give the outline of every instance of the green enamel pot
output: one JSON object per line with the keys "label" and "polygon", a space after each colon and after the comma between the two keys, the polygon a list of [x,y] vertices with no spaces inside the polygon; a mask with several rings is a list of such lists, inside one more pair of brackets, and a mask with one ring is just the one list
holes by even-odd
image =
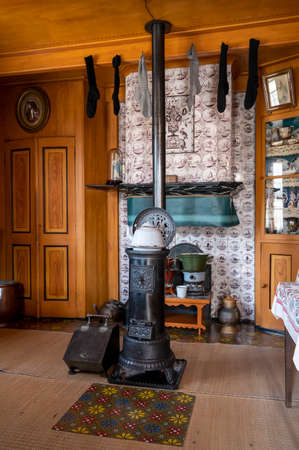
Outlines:
{"label": "green enamel pot", "polygon": [[212,258],[207,254],[199,253],[183,253],[177,256],[177,258],[182,262],[184,271],[189,272],[201,272],[205,271],[207,262]]}

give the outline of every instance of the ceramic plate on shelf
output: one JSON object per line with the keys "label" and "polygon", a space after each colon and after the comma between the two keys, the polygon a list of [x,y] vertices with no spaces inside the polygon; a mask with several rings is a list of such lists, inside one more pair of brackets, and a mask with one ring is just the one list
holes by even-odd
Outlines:
{"label": "ceramic plate on shelf", "polygon": [[169,253],[169,257],[173,258],[184,253],[202,253],[202,251],[200,248],[193,244],[185,243],[180,243],[182,244],[178,244],[171,248]]}
{"label": "ceramic plate on shelf", "polygon": [[167,247],[173,239],[175,234],[176,229],[174,220],[166,210],[158,207],[154,207],[145,209],[138,214],[135,219],[133,225],[133,233],[135,233],[136,229],[140,227],[147,222],[153,225],[160,230],[164,241],[165,247]]}

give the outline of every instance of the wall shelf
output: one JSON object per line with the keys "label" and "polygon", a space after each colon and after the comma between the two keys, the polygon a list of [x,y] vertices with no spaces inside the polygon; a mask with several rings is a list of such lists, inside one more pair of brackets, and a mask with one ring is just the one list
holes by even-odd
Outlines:
{"label": "wall shelf", "polygon": [[[232,197],[244,188],[243,183],[239,182],[200,182],[198,183],[170,183],[166,184],[166,209],[173,218],[177,226],[218,226],[229,227],[238,225],[239,221],[233,204]],[[123,193],[127,194],[128,208],[128,225],[131,227],[136,217],[142,210],[153,207],[152,200],[153,184],[125,184],[121,183],[117,185],[86,185],[87,188],[103,190],[118,190]]]}
{"label": "wall shelf", "polygon": [[118,185],[92,185],[86,184],[85,187],[87,188],[103,190],[110,190],[117,189],[118,187]]}
{"label": "wall shelf", "polygon": [[[197,195],[213,196],[230,195],[234,195],[244,188],[243,183],[239,182],[198,182],[194,183],[166,183],[165,194],[168,196]],[[152,195],[153,191],[153,183],[139,184],[124,184],[122,183],[117,185],[86,185],[86,187],[96,189],[118,189],[122,192],[126,193],[130,196],[141,196]]]}

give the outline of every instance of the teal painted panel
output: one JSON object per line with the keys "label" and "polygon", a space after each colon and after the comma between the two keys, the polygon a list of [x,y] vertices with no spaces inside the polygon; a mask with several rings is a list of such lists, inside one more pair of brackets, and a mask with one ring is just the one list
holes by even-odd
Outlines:
{"label": "teal painted panel", "polygon": [[[173,218],[177,226],[214,226],[230,227],[240,224],[231,196],[209,196],[205,197],[201,196],[189,196],[175,197],[166,197],[166,210]],[[128,205],[128,223],[131,227],[138,213],[145,209],[153,206],[153,202],[152,197],[128,197],[127,201]]]}

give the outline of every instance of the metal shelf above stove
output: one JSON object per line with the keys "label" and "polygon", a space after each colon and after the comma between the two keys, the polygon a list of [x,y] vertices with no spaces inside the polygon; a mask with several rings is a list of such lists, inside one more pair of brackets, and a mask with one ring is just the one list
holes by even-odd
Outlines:
{"label": "metal shelf above stove", "polygon": [[[194,195],[209,195],[213,196],[222,195],[234,195],[244,188],[243,182],[197,182],[195,183],[166,183],[166,195],[171,196]],[[100,189],[117,189],[130,195],[139,196],[152,195],[153,191],[153,183],[137,184],[127,184],[121,183],[117,185],[85,185],[89,188]]]}

